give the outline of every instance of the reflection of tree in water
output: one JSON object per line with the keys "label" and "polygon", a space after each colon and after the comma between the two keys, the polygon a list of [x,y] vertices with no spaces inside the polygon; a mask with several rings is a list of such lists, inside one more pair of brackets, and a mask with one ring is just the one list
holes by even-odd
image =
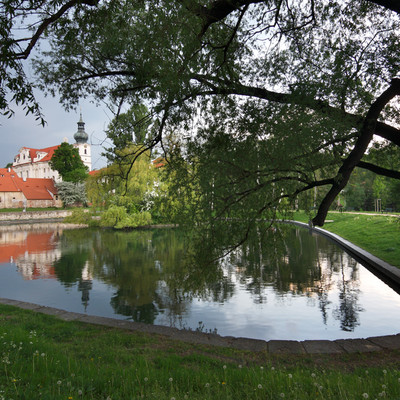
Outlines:
{"label": "reflection of tree in water", "polygon": [[90,248],[90,242],[87,241],[88,235],[87,231],[83,229],[76,230],[65,230],[62,235],[59,242],[62,255],[61,258],[54,263],[54,267],[57,278],[64,286],[69,287],[73,286],[76,283],[82,278],[82,273],[89,258]]}
{"label": "reflection of tree in water", "polygon": [[[357,263],[355,260],[349,258],[348,255],[345,259],[341,254],[340,272],[338,284],[339,294],[339,305],[333,312],[334,317],[340,321],[340,326],[343,331],[354,331],[356,326],[360,325],[358,313],[364,311],[358,304],[358,298],[360,291],[358,287],[359,283]],[[350,271],[350,276],[346,279],[345,271]],[[352,264],[347,266],[346,270],[344,264]]]}
{"label": "reflection of tree in water", "polygon": [[282,303],[289,301],[292,296],[307,296],[312,307],[317,302],[324,324],[328,321],[331,304],[330,294],[335,287],[340,289],[339,303],[333,311],[333,317],[339,320],[343,330],[353,330],[358,324],[358,313],[362,310],[358,305],[358,278],[357,263],[353,262],[325,238],[288,225],[279,225],[273,228],[269,224],[256,226],[248,232],[248,239],[238,247],[231,246],[232,252],[225,251],[229,246],[229,225],[221,242],[211,237],[201,243],[185,236],[178,230],[141,230],[129,232],[101,231],[69,231],[61,239],[63,255],[55,265],[55,270],[61,282],[67,286],[79,283],[78,290],[82,291],[82,303],[87,305],[93,276],[116,289],[110,303],[116,313],[131,317],[136,321],[152,323],[161,315],[172,326],[179,325],[193,298],[223,303],[233,296],[237,288],[246,290],[257,304],[266,303],[271,294]]}
{"label": "reflection of tree in water", "polygon": [[[288,295],[308,297],[312,302],[316,300],[321,311],[323,323],[327,323],[329,315],[329,309],[332,303],[329,296],[337,285],[340,289],[339,304],[333,311],[333,318],[340,320],[342,330],[353,330],[359,323],[358,313],[363,310],[357,305],[359,292],[358,287],[359,280],[357,262],[325,238],[291,226],[279,225],[264,231],[260,229],[253,231],[248,240],[244,244],[229,255],[229,262],[221,262],[225,276],[234,276],[246,290],[252,294],[255,303],[262,303],[267,301],[267,287],[273,287],[275,292],[279,297],[279,302],[284,302]],[[348,279],[343,278],[345,269],[349,275]]]}

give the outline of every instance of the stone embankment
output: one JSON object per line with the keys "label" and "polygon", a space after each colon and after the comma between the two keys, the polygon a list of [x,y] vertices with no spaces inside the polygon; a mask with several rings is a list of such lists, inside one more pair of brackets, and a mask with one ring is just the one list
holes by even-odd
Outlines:
{"label": "stone embankment", "polygon": [[69,210],[46,210],[42,211],[30,211],[22,212],[24,211],[14,212],[0,212],[0,224],[15,223],[25,223],[29,221],[35,221],[62,220],[73,213]]}

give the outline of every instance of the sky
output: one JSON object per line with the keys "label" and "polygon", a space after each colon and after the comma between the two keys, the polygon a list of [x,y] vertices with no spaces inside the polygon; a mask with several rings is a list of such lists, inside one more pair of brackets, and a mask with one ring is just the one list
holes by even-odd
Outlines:
{"label": "sky", "polygon": [[86,100],[82,101],[78,110],[69,112],[65,111],[59,103],[57,98],[45,97],[39,92],[37,96],[39,101],[47,123],[45,127],[39,124],[32,115],[25,116],[25,113],[21,107],[13,107],[15,114],[10,120],[0,115],[0,168],[4,168],[8,163],[13,162],[14,156],[18,154],[21,147],[27,147],[39,149],[54,146],[62,143],[65,136],[71,144],[75,142],[73,137],[77,129],[77,123],[79,119],[80,108],[81,109],[86,132],[89,136],[88,142],[91,144],[92,154],[92,169],[99,169],[106,166],[106,159],[101,155],[104,146],[109,147],[105,141],[106,137],[104,132],[110,122],[111,114],[105,107],[98,107]]}

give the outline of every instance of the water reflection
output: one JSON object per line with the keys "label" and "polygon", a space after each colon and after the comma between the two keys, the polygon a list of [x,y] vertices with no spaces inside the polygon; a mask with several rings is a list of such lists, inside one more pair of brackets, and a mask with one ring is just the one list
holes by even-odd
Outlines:
{"label": "water reflection", "polygon": [[[168,229],[124,232],[104,230],[74,229],[47,226],[40,230],[15,230],[3,228],[0,234],[0,263],[10,262],[17,266],[20,275],[26,280],[38,279],[57,280],[66,291],[79,293],[81,306],[88,313],[98,303],[107,302],[117,316],[151,324],[155,323],[197,329],[200,320],[207,330],[217,328],[220,334],[235,334],[231,330],[248,332],[240,335],[270,339],[264,336],[272,325],[275,332],[282,323],[296,330],[329,330],[329,334],[339,338],[338,332],[355,332],[362,324],[363,314],[371,321],[382,316],[369,316],[368,301],[379,301],[373,293],[366,293],[361,284],[373,279],[385,286],[340,248],[325,238],[288,225],[280,225],[275,228],[262,229],[258,227],[251,231],[246,242],[215,262],[208,262],[216,253],[206,247],[199,247],[201,254],[191,251],[188,239],[181,231]],[[400,304],[398,295],[386,286],[395,312]],[[60,295],[51,305],[66,309],[71,306],[69,301],[60,305]],[[381,333],[397,333],[399,326],[394,320],[389,331]],[[255,318],[259,328],[247,324]],[[2,277],[0,287],[3,293],[6,286]],[[18,294],[18,282],[14,281],[15,290]],[[391,310],[386,309],[389,322]],[[41,297],[37,292],[34,302]],[[282,332],[277,332],[278,337],[283,338]],[[224,328],[224,320],[230,321]],[[248,312],[248,303],[253,304]],[[259,329],[262,333],[253,333]]]}

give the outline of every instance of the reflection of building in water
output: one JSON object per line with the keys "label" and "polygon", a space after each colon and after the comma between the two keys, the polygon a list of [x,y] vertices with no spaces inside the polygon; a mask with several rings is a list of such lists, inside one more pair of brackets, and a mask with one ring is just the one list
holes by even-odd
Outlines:
{"label": "reflection of building in water", "polygon": [[0,263],[12,262],[16,265],[25,280],[40,279],[56,279],[53,266],[54,262],[61,257],[61,251],[58,247],[60,231],[45,232],[29,231],[0,231]]}
{"label": "reflection of building in water", "polygon": [[87,260],[82,271],[81,278],[79,281],[78,287],[78,291],[82,291],[82,298],[81,296],[82,303],[85,307],[85,311],[89,303],[89,293],[92,288],[93,284],[93,275],[88,262]]}

